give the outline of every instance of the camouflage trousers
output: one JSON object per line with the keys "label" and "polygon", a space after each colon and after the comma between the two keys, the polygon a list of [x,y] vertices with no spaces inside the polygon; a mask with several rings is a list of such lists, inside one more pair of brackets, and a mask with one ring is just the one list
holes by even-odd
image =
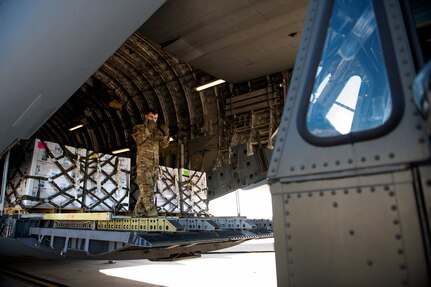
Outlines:
{"label": "camouflage trousers", "polygon": [[157,168],[153,168],[141,170],[144,168],[137,168],[137,182],[140,192],[139,196],[136,203],[133,213],[134,216],[156,216],[158,215],[156,206],[154,202],[154,194],[155,186],[157,179]]}

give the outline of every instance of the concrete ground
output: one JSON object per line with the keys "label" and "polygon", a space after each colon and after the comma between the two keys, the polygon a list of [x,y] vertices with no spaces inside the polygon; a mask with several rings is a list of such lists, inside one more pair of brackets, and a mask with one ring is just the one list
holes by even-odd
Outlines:
{"label": "concrete ground", "polygon": [[[148,260],[128,260],[118,261],[109,265],[107,261],[91,260],[56,261],[48,260],[23,259],[6,262],[2,259],[1,265],[12,269],[67,286],[93,287],[100,286],[107,286],[111,287],[120,286],[124,287],[141,286],[159,286],[186,287],[203,286],[207,287],[218,286],[260,286],[271,287],[276,286],[275,256],[272,237],[268,239],[260,239],[247,241],[237,246],[204,254],[199,258],[194,258],[175,261],[168,261],[152,262]],[[13,286],[33,286],[24,284],[16,285],[16,280],[7,279],[0,273],[0,286],[6,287]]]}

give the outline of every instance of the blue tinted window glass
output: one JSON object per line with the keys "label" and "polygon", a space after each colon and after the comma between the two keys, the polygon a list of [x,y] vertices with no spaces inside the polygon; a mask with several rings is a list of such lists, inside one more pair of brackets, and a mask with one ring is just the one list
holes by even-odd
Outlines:
{"label": "blue tinted window glass", "polygon": [[320,63],[318,67],[307,113],[307,127],[310,133],[318,137],[332,137],[372,129],[384,124],[390,115],[392,108],[392,103],[387,74],[385,66],[379,37],[371,1],[336,0],[329,26]]}

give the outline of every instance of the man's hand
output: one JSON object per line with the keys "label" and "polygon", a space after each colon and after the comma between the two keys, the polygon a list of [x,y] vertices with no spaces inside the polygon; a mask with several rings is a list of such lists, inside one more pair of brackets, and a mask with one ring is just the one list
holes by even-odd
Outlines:
{"label": "man's hand", "polygon": [[156,122],[152,121],[148,121],[148,125],[147,123],[148,129],[152,130],[157,127],[157,126]]}
{"label": "man's hand", "polygon": [[169,136],[169,127],[165,124],[161,124],[160,127],[163,132],[164,136]]}

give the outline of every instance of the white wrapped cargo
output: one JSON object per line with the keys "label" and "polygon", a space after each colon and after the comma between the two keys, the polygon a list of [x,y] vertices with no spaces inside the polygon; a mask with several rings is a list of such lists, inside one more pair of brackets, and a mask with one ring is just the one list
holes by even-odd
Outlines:
{"label": "white wrapped cargo", "polygon": [[182,179],[183,201],[183,208],[184,212],[191,214],[201,214],[205,213],[208,209],[207,198],[207,190],[206,175],[204,172],[182,169],[181,175]]}
{"label": "white wrapped cargo", "polygon": [[130,168],[131,164],[130,158],[120,157],[108,154],[97,153],[93,153],[89,155],[88,173],[87,171],[88,177],[86,189],[90,192],[87,194],[85,203],[91,210],[98,211],[110,210],[113,206],[119,211],[127,211],[129,207]]}
{"label": "white wrapped cargo", "polygon": [[172,168],[163,166],[159,166],[158,178],[157,183],[155,195],[155,202],[159,213],[180,213],[179,203],[179,199],[178,186],[177,177],[178,179],[177,169]]}
{"label": "white wrapped cargo", "polygon": [[[129,202],[130,179],[130,159],[111,155],[97,154],[85,149],[70,147],[36,139],[31,149],[25,152],[25,159],[21,165],[9,173],[11,177],[8,184],[6,199],[6,207],[37,208],[78,209],[100,211],[127,211]],[[99,163],[95,165],[95,172],[92,165],[95,161]]]}
{"label": "white wrapped cargo", "polygon": [[206,177],[205,173],[186,169],[182,169],[180,173],[178,169],[161,166],[159,168],[157,186],[155,196],[156,205],[159,213],[184,213],[194,215],[207,215],[208,208],[207,197],[207,190]]}

